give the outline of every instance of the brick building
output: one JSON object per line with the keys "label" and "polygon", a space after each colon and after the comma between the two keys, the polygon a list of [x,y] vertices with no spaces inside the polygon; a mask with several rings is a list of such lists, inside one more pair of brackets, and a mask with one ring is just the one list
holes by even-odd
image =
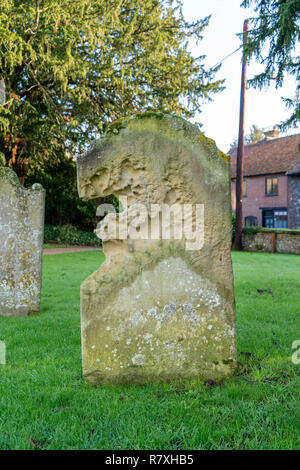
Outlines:
{"label": "brick building", "polygon": [[[244,226],[259,225],[270,228],[300,228],[300,134],[278,138],[278,132],[275,128],[272,132],[266,133],[265,139],[256,143],[245,145],[244,155],[243,213]],[[236,158],[237,148],[229,150],[231,157],[232,208],[235,212],[236,204],[235,194],[236,176]]]}

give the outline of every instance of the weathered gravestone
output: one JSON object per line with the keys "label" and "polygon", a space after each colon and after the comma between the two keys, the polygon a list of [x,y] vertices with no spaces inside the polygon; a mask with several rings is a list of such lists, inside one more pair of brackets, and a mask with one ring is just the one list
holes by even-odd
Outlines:
{"label": "weathered gravestone", "polygon": [[0,316],[23,316],[33,313],[38,313],[40,309],[42,263],[42,253],[44,218],[44,205],[45,193],[41,185],[35,184],[29,189],[24,189],[20,184],[17,176],[10,168],[0,167]]}
{"label": "weathered gravestone", "polygon": [[6,99],[6,95],[5,82],[2,80],[0,80],[0,105],[5,103]]}
{"label": "weathered gravestone", "polygon": [[146,113],[113,124],[107,134],[95,143],[92,149],[78,158],[78,188],[80,197],[85,200],[114,195],[121,201],[123,211],[118,214],[107,214],[98,231],[98,236],[104,240],[105,262],[100,269],[83,282],[81,289],[81,308],[83,371],[85,378],[92,383],[144,383],[149,381],[168,380],[198,376],[208,379],[222,378],[233,373],[236,362],[235,312],[231,255],[231,214],[229,166],[228,157],[217,150],[214,142],[204,137],[197,127],[178,117],[152,113]]}

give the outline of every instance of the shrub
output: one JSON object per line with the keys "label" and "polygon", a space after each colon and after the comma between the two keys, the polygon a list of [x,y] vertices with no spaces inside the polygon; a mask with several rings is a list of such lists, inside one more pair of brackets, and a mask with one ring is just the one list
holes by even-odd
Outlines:
{"label": "shrub", "polygon": [[45,224],[44,231],[44,243],[50,243],[48,242],[76,245],[97,246],[101,243],[99,239],[93,232],[80,229],[70,224],[59,226]]}
{"label": "shrub", "polygon": [[253,235],[264,230],[263,229],[261,226],[249,226],[247,227],[243,227],[243,233],[251,235]]}
{"label": "shrub", "polygon": [[259,232],[266,232],[285,233],[296,234],[300,233],[300,230],[298,229],[277,228],[267,228],[260,226],[251,226],[247,227],[244,227],[243,229],[243,233],[250,235],[254,235]]}
{"label": "shrub", "polygon": [[3,166],[5,166],[6,163],[5,156],[0,150],[0,167]]}

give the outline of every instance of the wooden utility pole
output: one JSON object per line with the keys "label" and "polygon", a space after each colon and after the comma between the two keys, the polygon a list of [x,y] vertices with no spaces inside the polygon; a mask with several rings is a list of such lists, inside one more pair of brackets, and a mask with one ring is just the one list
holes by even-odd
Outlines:
{"label": "wooden utility pole", "polygon": [[245,103],[245,97],[247,78],[246,79],[247,59],[245,48],[248,40],[249,21],[248,19],[244,21],[243,40],[243,49],[242,68],[241,85],[240,106],[239,129],[239,133],[237,153],[236,182],[236,224],[235,237],[233,247],[236,250],[242,250],[242,219],[243,221],[242,212],[243,184],[243,168],[244,146],[244,125]]}

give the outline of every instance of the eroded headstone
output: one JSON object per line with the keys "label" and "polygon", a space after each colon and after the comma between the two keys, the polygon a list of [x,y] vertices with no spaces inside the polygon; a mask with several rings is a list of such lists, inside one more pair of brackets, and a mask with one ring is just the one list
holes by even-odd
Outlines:
{"label": "eroded headstone", "polygon": [[35,184],[29,189],[22,188],[17,176],[10,168],[0,167],[0,316],[24,316],[30,314],[38,313],[40,309],[42,265],[42,255],[44,220],[44,208],[45,192],[41,185]]}
{"label": "eroded headstone", "polygon": [[[143,383],[153,381],[166,381],[198,376],[213,380],[233,374],[236,363],[236,339],[233,279],[231,257],[231,219],[229,158],[217,150],[214,142],[204,137],[197,127],[180,118],[160,114],[148,113],[114,123],[106,135],[95,143],[92,149],[77,159],[79,196],[85,200],[114,195],[121,201],[122,211],[118,214],[108,213],[96,232],[102,240],[107,261],[83,283],[81,289],[81,310],[83,373],[86,379],[94,384],[107,383]],[[109,209],[105,205],[97,212],[102,215]]]}

